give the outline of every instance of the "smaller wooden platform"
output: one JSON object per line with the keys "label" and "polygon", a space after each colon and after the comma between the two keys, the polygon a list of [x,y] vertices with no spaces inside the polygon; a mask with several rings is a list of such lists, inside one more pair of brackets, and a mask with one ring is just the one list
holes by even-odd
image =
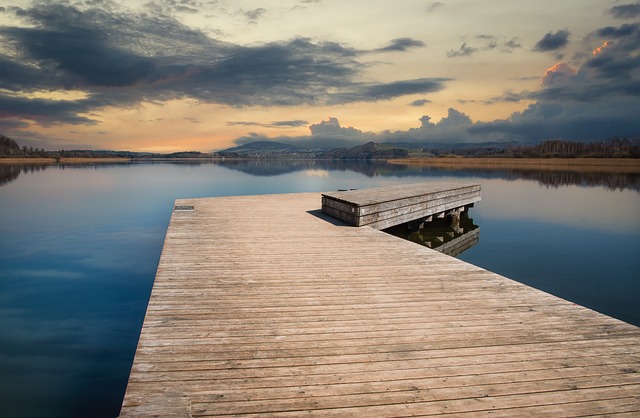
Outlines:
{"label": "smaller wooden platform", "polygon": [[481,200],[479,184],[442,183],[422,183],[390,186],[363,190],[342,191],[322,194],[322,212],[344,221],[353,226],[368,226],[380,230],[411,221],[443,213],[454,209],[463,208]]}

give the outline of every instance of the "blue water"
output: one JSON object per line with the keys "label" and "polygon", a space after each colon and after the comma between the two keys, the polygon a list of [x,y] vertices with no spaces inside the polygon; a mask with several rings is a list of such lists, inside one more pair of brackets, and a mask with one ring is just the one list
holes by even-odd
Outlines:
{"label": "blue water", "polygon": [[223,164],[174,164],[170,163],[41,167],[0,167],[0,411],[0,415],[11,417],[112,417],[118,414],[174,200],[178,198],[333,190],[452,179],[481,183],[483,201],[471,209],[471,216],[480,228],[480,243],[458,257],[530,285],[640,326],[640,179],[638,175],[554,173],[525,170],[457,170],[449,171],[382,164],[311,162],[235,162]]}

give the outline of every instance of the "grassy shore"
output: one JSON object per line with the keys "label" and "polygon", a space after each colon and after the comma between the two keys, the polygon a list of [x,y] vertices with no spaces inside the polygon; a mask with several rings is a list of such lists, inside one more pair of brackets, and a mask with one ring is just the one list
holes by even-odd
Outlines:
{"label": "grassy shore", "polygon": [[494,169],[525,169],[548,170],[592,171],[613,172],[640,173],[640,159],[624,158],[569,158],[565,159],[559,158],[476,158],[447,157],[443,158],[413,158],[388,160],[389,163],[417,166],[424,166],[448,168],[471,168]]}
{"label": "grassy shore", "polygon": [[122,163],[132,161],[128,158],[62,158],[57,161],[53,158],[0,158],[0,163],[11,164],[77,164],[100,163]]}

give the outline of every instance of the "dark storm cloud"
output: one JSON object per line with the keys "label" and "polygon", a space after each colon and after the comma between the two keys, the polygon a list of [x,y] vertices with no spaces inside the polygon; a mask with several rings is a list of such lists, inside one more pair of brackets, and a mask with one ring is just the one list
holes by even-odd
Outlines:
{"label": "dark storm cloud", "polygon": [[[14,99],[19,106],[11,106],[12,97],[5,96],[0,115],[19,108],[25,118],[37,120],[45,103],[52,115],[61,115],[60,121],[82,122],[89,119],[77,115],[105,106],[130,106],[143,101],[163,101],[173,99],[192,98],[202,102],[235,106],[256,105],[260,106],[342,103],[383,100],[403,95],[436,91],[444,88],[443,79],[406,80],[383,84],[366,84],[355,81],[366,66],[357,59],[361,55],[377,51],[362,51],[333,42],[316,42],[303,38],[248,47],[222,42],[184,25],[166,14],[132,12],[107,8],[80,9],[65,3],[43,2],[32,8],[12,10],[15,15],[21,15],[29,25],[25,27],[9,26],[0,27],[0,39],[11,53],[0,57],[0,86],[6,90],[25,93],[42,90],[52,91],[73,89],[83,91],[88,98],[70,103],[57,101]],[[408,49],[423,46],[423,42],[407,38],[397,38],[380,50],[401,52]],[[170,8],[199,6],[197,1],[163,1],[157,5]]]}
{"label": "dark storm cloud", "polygon": [[420,47],[424,47],[426,45],[421,41],[409,38],[396,38],[398,39],[393,39],[389,45],[385,47],[377,49],[376,52],[403,52],[410,48]]}
{"label": "dark storm cloud", "polygon": [[566,30],[560,30],[555,33],[548,33],[541,39],[535,44],[534,50],[543,52],[550,51],[554,51],[562,48],[567,45],[570,36],[570,32]]}
{"label": "dark storm cloud", "polygon": [[9,96],[0,94],[0,119],[8,118],[11,119],[22,118],[29,119],[46,126],[60,123],[75,124],[92,124],[96,122],[88,118],[77,115],[87,106],[81,101],[57,101],[41,99],[31,99]]}
{"label": "dark storm cloud", "polygon": [[635,3],[615,6],[607,11],[615,18],[624,19],[631,19],[640,16],[640,1]]}
{"label": "dark storm cloud", "polygon": [[617,38],[626,37],[635,33],[637,34],[640,24],[635,23],[633,24],[625,24],[619,27],[608,26],[597,30],[593,33],[599,37],[612,38]]}

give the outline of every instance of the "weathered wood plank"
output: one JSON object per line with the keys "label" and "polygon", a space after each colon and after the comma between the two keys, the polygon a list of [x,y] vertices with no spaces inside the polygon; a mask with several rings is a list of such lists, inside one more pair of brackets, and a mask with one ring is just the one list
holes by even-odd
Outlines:
{"label": "weathered wood plank", "polygon": [[559,416],[637,414],[640,410],[640,329],[372,228],[351,228],[319,212],[320,193],[270,196],[253,196],[179,200],[176,205],[194,207],[193,211],[175,211],[172,216],[123,405],[122,416],[219,416],[225,414],[249,416],[427,416],[453,413],[459,416]]}

